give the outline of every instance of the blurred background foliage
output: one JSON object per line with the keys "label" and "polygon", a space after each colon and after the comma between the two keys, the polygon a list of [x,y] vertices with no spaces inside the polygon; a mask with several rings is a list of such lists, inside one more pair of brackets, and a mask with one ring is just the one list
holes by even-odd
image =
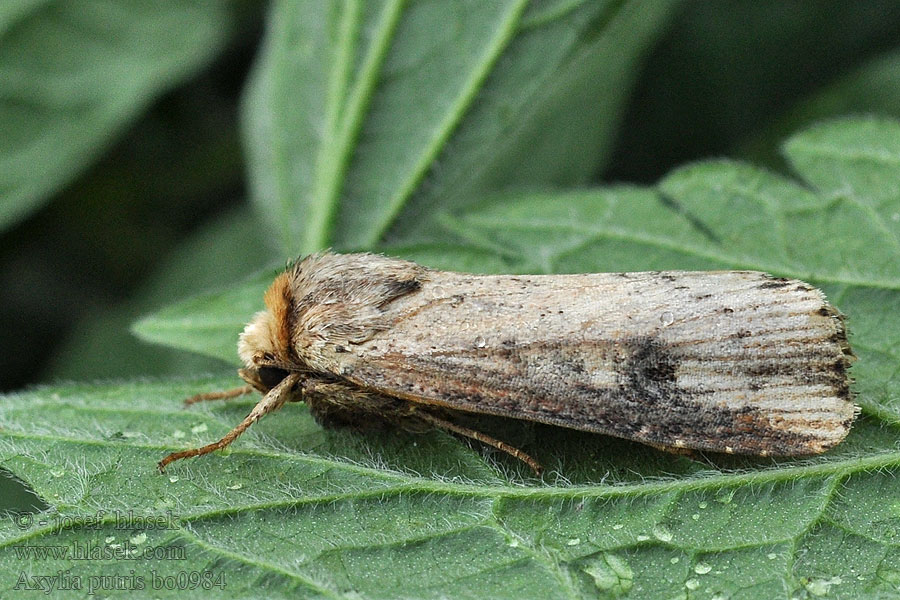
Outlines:
{"label": "blurred background foliage", "polygon": [[[136,318],[182,298],[243,279],[263,267],[284,262],[283,244],[249,200],[247,142],[239,121],[248,78],[266,32],[278,26],[278,14],[264,2],[177,2],[160,7],[135,0],[69,2],[46,0],[15,0],[0,6],[0,317],[2,391],[60,379],[90,380],[222,370],[221,362],[138,341],[128,330]],[[893,0],[729,0],[672,2],[638,51],[624,105],[611,107],[589,141],[600,158],[591,166],[592,182],[653,182],[674,167],[695,159],[722,156],[744,159],[784,171],[777,147],[785,134],[826,116],[869,113],[900,116],[900,2]],[[574,161],[581,149],[569,148]]]}

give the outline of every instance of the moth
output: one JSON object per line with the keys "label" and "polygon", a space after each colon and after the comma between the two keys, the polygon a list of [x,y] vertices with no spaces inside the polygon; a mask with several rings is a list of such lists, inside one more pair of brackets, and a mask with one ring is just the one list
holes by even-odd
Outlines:
{"label": "moth", "polygon": [[386,423],[416,432],[437,427],[494,446],[540,471],[539,462],[520,450],[458,423],[460,412],[499,415],[626,438],[671,451],[698,450],[766,456],[810,455],[823,452],[844,440],[858,410],[852,401],[848,371],[852,356],[842,315],[827,302],[822,292],[807,283],[751,271],[684,272],[680,271],[553,275],[479,275],[433,270],[409,261],[372,254],[325,253],[307,255],[277,277],[264,295],[266,309],[255,314],[238,339],[238,353],[245,366],[238,372],[247,385],[230,391],[194,396],[188,402],[232,397],[257,390],[263,397],[244,420],[222,439],[205,446],[169,454],[159,464],[160,470],[173,461],[225,448],[255,422],[289,402],[304,402],[320,425],[362,427]]}

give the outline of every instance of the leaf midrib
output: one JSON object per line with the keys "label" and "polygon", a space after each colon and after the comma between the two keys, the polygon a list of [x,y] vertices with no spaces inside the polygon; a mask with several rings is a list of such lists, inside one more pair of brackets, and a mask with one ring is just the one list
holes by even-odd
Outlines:
{"label": "leaf midrib", "polygon": [[461,88],[444,119],[433,128],[435,132],[430,143],[423,149],[419,160],[410,171],[405,181],[398,185],[395,193],[387,199],[386,206],[387,210],[374,217],[375,225],[361,242],[362,247],[373,247],[381,240],[396,220],[404,206],[466,113],[467,108],[474,102],[482,88],[482,84],[490,74],[493,67],[516,34],[522,15],[529,4],[528,0],[516,0],[503,21],[499,23],[492,43],[485,48],[479,64],[471,72],[467,81]]}
{"label": "leaf midrib", "polygon": [[[340,94],[341,102],[332,105],[333,119],[332,126],[335,142],[326,145],[322,154],[318,158],[319,165],[308,227],[308,239],[303,252],[312,252],[328,246],[333,238],[333,227],[347,167],[355,149],[354,144],[378,81],[381,70],[406,0],[392,0],[383,7],[375,38],[361,68],[359,77],[347,95]],[[349,47],[342,47],[342,54],[348,63]],[[346,96],[346,106],[342,103]]]}

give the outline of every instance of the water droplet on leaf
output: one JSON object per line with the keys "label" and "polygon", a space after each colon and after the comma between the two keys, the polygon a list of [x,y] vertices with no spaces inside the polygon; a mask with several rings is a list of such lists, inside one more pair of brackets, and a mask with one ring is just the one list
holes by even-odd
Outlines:
{"label": "water droplet on leaf", "polygon": [[669,542],[672,540],[673,536],[672,532],[663,524],[657,524],[653,529],[653,535],[659,540],[665,542]]}
{"label": "water droplet on leaf", "polygon": [[613,596],[619,596],[628,593],[632,588],[634,575],[633,571],[626,561],[617,555],[610,553],[602,553],[602,555],[593,558],[581,569],[592,577],[597,588],[602,591]]}

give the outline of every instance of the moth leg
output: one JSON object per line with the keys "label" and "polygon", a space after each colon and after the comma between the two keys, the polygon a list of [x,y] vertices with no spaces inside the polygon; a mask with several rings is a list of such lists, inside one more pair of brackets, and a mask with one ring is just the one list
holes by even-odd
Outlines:
{"label": "moth leg", "polygon": [[291,390],[300,378],[300,374],[291,374],[284,378],[277,386],[273,388],[260,400],[243,421],[218,441],[199,448],[194,448],[169,454],[158,463],[158,469],[162,472],[169,463],[180,459],[204,455],[226,447],[263,416],[278,409],[285,403],[291,399]]}
{"label": "moth leg", "polygon": [[255,390],[250,384],[222,391],[197,394],[184,400],[186,406],[205,401],[228,399],[251,393]]}
{"label": "moth leg", "polygon": [[238,369],[239,376],[248,384],[227,390],[197,394],[184,400],[186,406],[205,401],[228,399],[251,393],[255,390],[267,393],[258,377],[255,373],[246,369]]}
{"label": "moth leg", "polygon": [[539,476],[544,469],[533,457],[501,441],[474,430],[456,424],[426,412],[417,410],[412,403],[396,398],[366,391],[344,383],[307,378],[302,383],[304,399],[317,422],[329,426],[341,425],[361,428],[369,428],[377,424],[392,423],[410,431],[423,431],[422,422],[471,438],[496,448],[524,462]]}
{"label": "moth leg", "polygon": [[486,435],[475,430],[463,427],[425,412],[417,412],[415,416],[439,428],[443,429],[471,438],[500,450],[527,464],[539,477],[543,471],[543,467],[534,458],[520,450],[502,441]]}

